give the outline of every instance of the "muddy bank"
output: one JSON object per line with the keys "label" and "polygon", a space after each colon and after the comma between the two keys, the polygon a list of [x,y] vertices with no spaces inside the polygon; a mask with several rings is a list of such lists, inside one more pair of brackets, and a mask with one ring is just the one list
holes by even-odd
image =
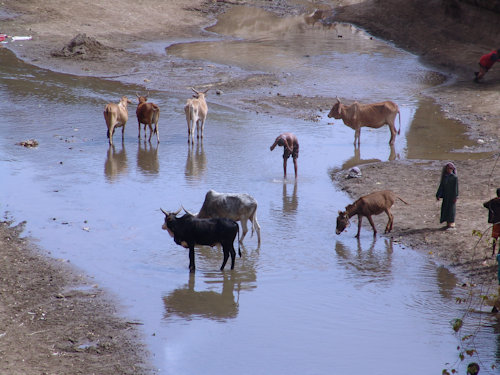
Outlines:
{"label": "muddy bank", "polygon": [[12,374],[38,374],[61,373],[86,374],[90,373],[107,374],[149,374],[154,373],[149,365],[147,349],[141,344],[142,338],[136,327],[137,322],[126,321],[121,317],[115,301],[84,275],[80,273],[63,260],[52,259],[33,246],[29,239],[18,237],[24,228],[22,224],[12,228],[9,222],[0,222],[0,286],[0,317],[3,323],[0,329],[0,351],[2,372]]}

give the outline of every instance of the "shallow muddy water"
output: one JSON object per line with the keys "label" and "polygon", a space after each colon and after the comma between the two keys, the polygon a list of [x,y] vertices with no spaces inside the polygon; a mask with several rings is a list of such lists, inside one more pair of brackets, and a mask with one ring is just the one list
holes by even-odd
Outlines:
{"label": "shallow muddy water", "polygon": [[[382,235],[375,239],[365,226],[358,241],[354,239],[355,225],[338,237],[334,232],[336,214],[351,200],[332,183],[328,172],[369,161],[396,158],[444,159],[475,156],[453,151],[474,144],[463,135],[464,126],[440,117],[439,108],[415,94],[429,86],[427,69],[419,65],[415,57],[377,41],[377,46],[367,50],[362,43],[375,42],[363,33],[351,51],[321,42],[323,35],[335,31],[311,30],[284,38],[276,33],[260,40],[253,39],[250,31],[234,36],[235,26],[211,30],[239,40],[221,40],[218,56],[227,56],[228,43],[238,43],[233,64],[256,70],[280,69],[298,79],[289,91],[338,88],[334,94],[349,98],[362,91],[359,100],[389,98],[401,104],[402,129],[392,150],[388,145],[389,129],[363,130],[361,149],[353,149],[353,131],[336,121],[334,126],[325,116],[318,123],[239,111],[208,99],[209,109],[204,140],[188,147],[183,105],[190,92],[179,98],[162,91],[150,92],[150,100],[160,105],[160,144],[138,141],[133,105],[123,143],[119,130],[114,136],[115,147],[109,147],[102,112],[106,101],[116,101],[123,94],[133,97],[140,87],[101,80],[56,74],[21,63],[9,52],[0,48],[0,57],[6,68],[0,71],[0,93],[4,101],[0,109],[0,193],[3,211],[16,220],[27,220],[26,232],[54,257],[68,260],[118,296],[131,318],[143,323],[142,330],[161,374],[324,374],[329,373],[370,374],[437,373],[458,359],[457,340],[448,322],[462,313],[455,302],[457,279],[442,266]],[[197,273],[189,273],[187,251],[177,245],[161,227],[163,216],[159,209],[176,210],[182,205],[190,211],[198,211],[209,188],[222,192],[247,192],[258,200],[258,217],[262,230],[262,246],[258,249],[256,237],[247,236],[234,270],[218,271],[223,258],[220,250],[203,247],[196,248]],[[268,150],[277,135],[284,131],[294,132],[300,140],[299,179],[282,179],[282,149]],[[375,68],[364,71],[364,78],[343,83],[348,77],[331,74],[353,61],[353,54],[371,64],[379,64],[391,72],[389,83]],[[222,63],[204,43],[177,44],[167,53]],[[495,327],[482,331],[479,348],[486,362],[499,361]],[[32,137],[40,142],[38,148],[28,149],[15,144]],[[438,127],[442,132],[429,142],[426,127]],[[306,52],[307,60],[323,67],[318,76],[315,68],[299,61]],[[263,65],[252,56],[270,56],[269,45],[276,51]],[[305,51],[304,42],[321,38],[316,47]],[[377,217],[376,225],[385,225],[385,217]],[[442,136],[452,141],[444,144],[438,140]]]}

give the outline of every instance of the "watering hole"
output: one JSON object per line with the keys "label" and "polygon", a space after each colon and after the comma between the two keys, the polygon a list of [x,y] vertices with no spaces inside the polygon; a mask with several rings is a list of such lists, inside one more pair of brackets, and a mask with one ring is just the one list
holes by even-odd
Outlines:
{"label": "watering hole", "polygon": [[[388,144],[389,129],[363,130],[360,150],[353,147],[353,131],[337,121],[333,126],[324,113],[318,122],[246,112],[224,104],[223,97],[208,96],[209,110],[204,139],[188,147],[183,105],[190,92],[177,96],[161,90],[150,92],[150,100],[160,105],[160,144],[137,139],[134,105],[129,107],[130,116],[123,143],[120,132],[115,133],[114,146],[108,146],[102,110],[108,100],[141,91],[138,85],[58,74],[25,64],[1,48],[0,92],[5,100],[0,110],[0,189],[3,211],[17,220],[27,220],[26,231],[56,258],[68,259],[117,296],[130,316],[140,321],[155,364],[161,374],[280,373],[324,374],[329,373],[371,374],[436,373],[457,358],[457,340],[448,324],[461,310],[455,303],[455,276],[444,267],[382,235],[376,238],[364,227],[359,240],[354,239],[354,228],[336,237],[334,230],[336,214],[351,200],[331,182],[328,172],[375,160],[404,159],[440,159],[478,157],[462,151],[475,143],[465,137],[463,125],[442,117],[439,107],[417,93],[441,81],[415,57],[346,24],[332,29],[292,27],[297,19],[277,20],[261,11],[236,8],[210,29],[214,38],[186,43],[165,43],[166,53],[187,60],[202,60],[245,70],[287,73],[289,82],[283,93],[322,94],[368,101],[390,99],[401,105],[401,133],[392,149]],[[215,248],[196,248],[197,273],[189,273],[187,251],[177,245],[161,227],[163,216],[159,209],[176,210],[182,205],[191,211],[198,211],[209,188],[221,192],[247,192],[258,200],[257,214],[262,230],[262,246],[258,249],[256,236],[248,235],[233,271],[218,272],[223,254]],[[286,130],[297,134],[300,144],[298,179],[283,179],[281,149],[268,150],[277,135]],[[481,350],[494,361],[498,341],[492,329],[477,339]],[[29,137],[38,140],[38,148],[24,148],[15,144]],[[385,216],[375,222],[383,226]]]}

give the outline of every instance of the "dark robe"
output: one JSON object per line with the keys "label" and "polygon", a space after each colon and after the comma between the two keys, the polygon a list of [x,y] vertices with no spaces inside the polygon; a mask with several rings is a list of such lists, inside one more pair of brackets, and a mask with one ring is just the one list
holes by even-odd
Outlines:
{"label": "dark robe", "polygon": [[458,196],[458,179],[455,174],[451,173],[442,177],[436,196],[437,198],[441,198],[443,199],[441,207],[440,223],[446,222],[450,223],[455,222],[456,206],[456,200]]}

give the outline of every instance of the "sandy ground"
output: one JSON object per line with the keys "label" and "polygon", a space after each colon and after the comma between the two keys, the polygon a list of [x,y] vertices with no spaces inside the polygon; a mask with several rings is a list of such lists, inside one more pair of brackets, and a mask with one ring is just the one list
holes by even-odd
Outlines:
{"label": "sandy ground", "polygon": [[[392,237],[403,244],[426,252],[437,261],[447,264],[472,282],[496,286],[496,263],[491,257],[487,213],[481,203],[493,197],[495,189],[500,186],[499,144],[500,102],[500,66],[495,66],[486,76],[485,83],[475,84],[471,81],[480,55],[498,47],[496,38],[500,33],[500,15],[452,0],[428,0],[423,7],[419,0],[339,0],[335,20],[353,23],[420,56],[424,62],[443,72],[458,77],[451,83],[436,87],[425,94],[434,98],[448,115],[465,123],[472,138],[481,139],[476,150],[490,152],[492,156],[479,160],[454,161],[458,169],[460,195],[457,206],[457,230],[443,231],[439,222],[439,207],[435,195],[443,162],[421,160],[380,162],[361,166],[363,177],[359,179],[345,179],[346,171],[332,173],[332,178],[355,199],[374,190],[391,189],[408,202],[410,207],[398,202],[394,208],[395,222]],[[168,83],[172,90],[185,90],[189,86],[208,87],[227,91],[240,108],[265,111],[269,105],[282,114],[312,119],[331,105],[333,98],[266,96],[267,90],[255,90],[254,97],[248,98],[247,87],[262,88],[279,81],[279,77],[268,75],[247,75],[213,70],[208,74],[196,63],[177,64],[175,60],[163,61],[159,55],[131,52],[130,48],[149,41],[207,36],[202,28],[213,23],[216,15],[234,4],[246,4],[269,9],[279,15],[290,14],[299,15],[312,11],[313,6],[298,6],[288,1],[160,0],[82,0],[75,2],[59,0],[3,0],[0,12],[2,32],[12,35],[33,35],[33,41],[12,43],[8,46],[21,58],[38,66],[69,73],[102,77],[139,75],[139,65],[145,60],[157,69],[175,67],[185,79]],[[148,364],[147,357],[133,324],[118,317],[111,299],[75,271],[51,259],[18,236],[19,230],[4,223],[0,227],[0,321],[6,322],[0,329],[0,368],[14,374],[70,373],[143,374],[154,372]],[[83,32],[89,37],[79,49],[65,49],[72,38]],[[374,219],[381,232],[387,218],[381,215]],[[473,229],[482,232],[483,238],[472,235]],[[362,230],[370,230],[367,223]]]}

